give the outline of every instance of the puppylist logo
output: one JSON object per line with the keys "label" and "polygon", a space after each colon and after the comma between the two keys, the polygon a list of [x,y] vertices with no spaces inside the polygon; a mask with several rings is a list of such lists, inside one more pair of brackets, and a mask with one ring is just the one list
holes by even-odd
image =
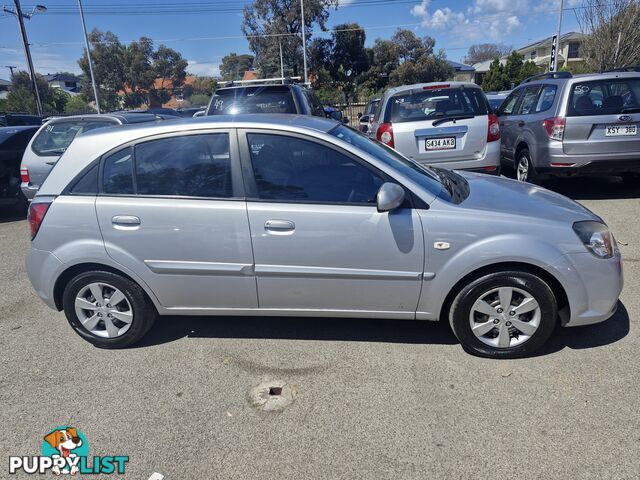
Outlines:
{"label": "puppylist logo", "polygon": [[9,473],[14,474],[20,471],[30,474],[43,474],[49,471],[57,475],[63,474],[67,475],[86,474],[125,474],[125,465],[129,460],[129,456],[99,456],[89,457],[89,445],[85,436],[77,428],[66,426],[58,426],[43,437],[41,456],[9,456]]}

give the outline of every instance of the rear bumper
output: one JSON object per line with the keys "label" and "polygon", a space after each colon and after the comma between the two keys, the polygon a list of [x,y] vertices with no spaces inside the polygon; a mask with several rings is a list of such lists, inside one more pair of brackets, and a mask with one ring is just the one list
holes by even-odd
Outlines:
{"label": "rear bumper", "polygon": [[20,186],[22,192],[26,198],[30,201],[34,198],[39,188],[28,183],[23,182]]}
{"label": "rear bumper", "polygon": [[540,175],[561,176],[599,174],[617,174],[635,172],[640,174],[640,152],[596,154],[588,155],[570,155],[563,152],[561,142],[555,142],[540,149],[534,159],[536,171]]}
{"label": "rear bumper", "polygon": [[48,307],[57,310],[54,297],[54,289],[55,283],[63,267],[62,262],[51,252],[36,249],[32,247],[27,255],[26,264],[27,275],[38,295]]}
{"label": "rear bumper", "polygon": [[450,170],[466,170],[475,171],[483,173],[493,173],[498,174],[500,170],[500,141],[488,142],[482,156],[477,158],[463,159],[452,161],[443,161],[445,162],[432,161],[426,162],[420,159],[416,159],[419,163],[431,166],[449,169]]}

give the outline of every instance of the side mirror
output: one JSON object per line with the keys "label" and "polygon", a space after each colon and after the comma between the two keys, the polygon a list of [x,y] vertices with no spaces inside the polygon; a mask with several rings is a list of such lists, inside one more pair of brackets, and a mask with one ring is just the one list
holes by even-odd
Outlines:
{"label": "side mirror", "polygon": [[380,188],[377,194],[377,208],[378,212],[387,212],[396,209],[403,203],[405,196],[405,192],[403,188],[397,184],[389,182],[385,182]]}
{"label": "side mirror", "polygon": [[330,113],[330,117],[335,120],[340,121],[341,121],[342,117],[342,112],[340,111],[333,111]]}
{"label": "side mirror", "polygon": [[362,115],[359,119],[360,122],[363,123],[368,123],[370,118],[369,115]]}

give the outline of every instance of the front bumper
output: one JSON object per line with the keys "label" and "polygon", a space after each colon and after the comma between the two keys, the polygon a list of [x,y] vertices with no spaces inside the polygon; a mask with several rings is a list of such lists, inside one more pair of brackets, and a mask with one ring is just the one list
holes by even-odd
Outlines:
{"label": "front bumper", "polygon": [[566,260],[575,275],[574,279],[569,279],[569,283],[563,283],[568,297],[570,309],[570,318],[562,325],[568,327],[586,325],[598,323],[608,319],[615,313],[619,297],[623,287],[623,272],[621,258],[619,253],[608,259],[598,258],[588,252],[565,255]]}

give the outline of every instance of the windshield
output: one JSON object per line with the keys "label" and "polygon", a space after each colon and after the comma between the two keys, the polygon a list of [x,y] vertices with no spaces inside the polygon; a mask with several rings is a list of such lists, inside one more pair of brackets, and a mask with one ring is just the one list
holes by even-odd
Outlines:
{"label": "windshield", "polygon": [[607,115],[636,112],[640,110],[640,78],[606,78],[601,80],[581,82],[573,84],[569,101],[568,116],[580,116]]}
{"label": "windshield", "polygon": [[441,88],[425,87],[427,90],[409,90],[393,96],[389,100],[390,107],[385,115],[385,121],[394,123],[420,121],[447,117],[484,115],[488,114],[486,101],[484,95],[480,89],[459,87],[455,88]]}
{"label": "windshield", "polygon": [[79,133],[115,125],[115,122],[103,121],[62,121],[64,122],[51,123],[45,126],[37,135],[32,145],[32,150],[37,154],[43,156],[52,155],[50,156],[62,155],[73,140]]}
{"label": "windshield", "polygon": [[210,115],[262,113],[296,113],[296,109],[291,90],[285,87],[248,87],[223,90],[218,90],[212,99],[207,114]]}
{"label": "windshield", "polygon": [[410,179],[434,195],[451,201],[451,197],[446,190],[443,190],[443,183],[437,172],[429,167],[425,167],[403,156],[396,151],[386,146],[367,137],[360,132],[345,126],[339,125],[328,133],[343,140],[374,157]]}

